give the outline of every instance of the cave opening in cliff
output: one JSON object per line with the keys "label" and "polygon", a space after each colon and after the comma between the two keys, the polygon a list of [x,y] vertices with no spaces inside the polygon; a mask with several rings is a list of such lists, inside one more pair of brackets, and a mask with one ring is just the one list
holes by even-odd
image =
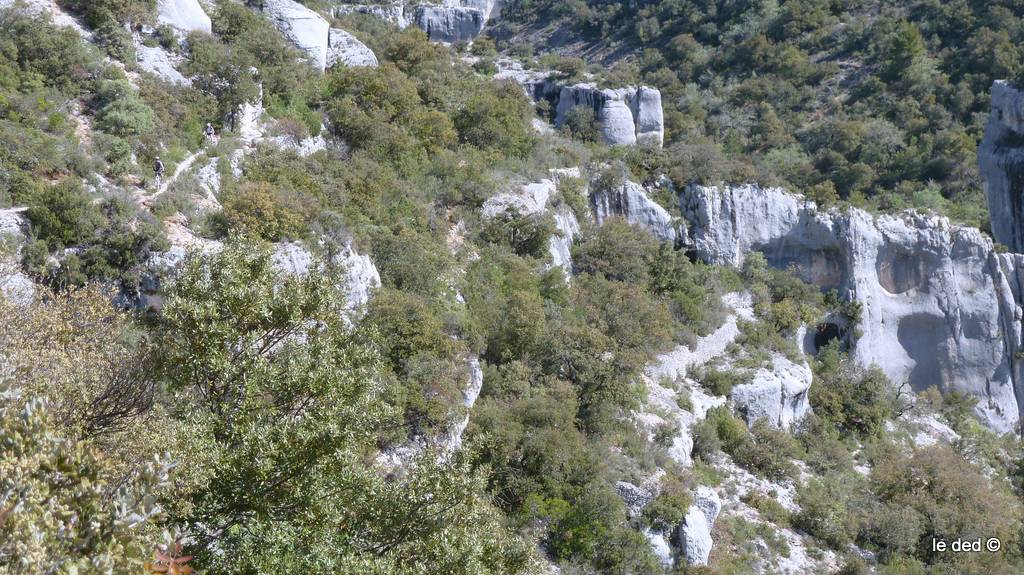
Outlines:
{"label": "cave opening in cliff", "polygon": [[816,355],[822,349],[826,347],[834,341],[838,341],[838,344],[841,351],[846,351],[848,348],[848,342],[846,338],[846,330],[837,323],[833,322],[823,322],[818,325],[813,335],[813,350]]}

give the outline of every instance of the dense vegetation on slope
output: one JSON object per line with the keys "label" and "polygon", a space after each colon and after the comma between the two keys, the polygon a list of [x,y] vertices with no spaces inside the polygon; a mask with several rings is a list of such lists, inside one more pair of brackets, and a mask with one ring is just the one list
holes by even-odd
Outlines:
{"label": "dense vegetation on slope", "polygon": [[[335,69],[322,77],[295,62],[298,54],[257,15],[234,2],[219,2],[212,36],[191,35],[185,68],[197,81],[184,89],[139,76],[137,93],[124,75],[73,34],[13,12],[0,13],[17,35],[3,46],[2,148],[5,203],[28,206],[34,241],[22,264],[59,290],[23,308],[0,300],[0,346],[6,352],[0,382],[0,495],[17,490],[22,506],[0,519],[0,570],[20,558],[39,570],[138,566],[161,540],[160,528],[184,529],[195,566],[209,573],[525,573],[534,568],[535,545],[568,573],[657,573],[660,569],[641,530],[679,524],[697,482],[707,484],[722,453],[761,478],[795,482],[804,466],[821,477],[800,487],[801,513],[773,512],[844,554],[851,542],[878,552],[887,573],[1011,572],[1019,563],[1020,506],[1007,489],[1014,451],[972,426],[963,403],[947,408],[966,439],[959,452],[938,447],[909,455],[883,437],[884,424],[903,408],[879,373],[858,371],[834,348],[820,355],[813,401],[817,414],[795,438],[763,425],[748,426],[721,407],[695,430],[695,469],[683,470],[666,455],[671,426],[645,438],[629,416],[645,399],[637,377],[654,354],[712,331],[722,321],[721,293],[746,290],[754,296],[757,321],[743,324],[743,365],[760,366],[772,353],[793,354],[796,329],[829,313],[857,313],[754,256],[740,272],[697,264],[620,219],[585,227],[572,252],[577,273],[570,283],[548,260],[549,216],[503,217],[482,223],[478,208],[495,192],[547,174],[545,168],[608,161],[613,165],[593,186],[613,185],[626,163],[642,173],[669,165],[682,177],[696,172],[676,152],[612,151],[530,131],[531,105],[516,86],[491,82],[412,29],[400,33],[367,18],[352,21],[383,62],[379,69]],[[118,189],[135,189],[156,152],[174,160],[200,144],[202,123],[213,121],[224,131],[222,145],[206,153],[225,159],[232,145],[232,113],[257,93],[260,81],[273,130],[302,138],[325,129],[347,145],[305,157],[267,145],[249,152],[237,182],[221,161],[223,210],[204,215],[189,204],[188,180],[176,185],[165,211],[188,213],[195,231],[228,242],[219,256],[194,254],[167,290],[163,309],[144,318],[114,309],[98,286],[66,290],[88,279],[123,279],[156,245],[133,248],[106,269],[89,265],[88,250],[160,239],[107,240],[118,230],[139,235],[152,215],[124,208]],[[349,240],[372,255],[384,281],[359,323],[349,327],[338,310],[344,301],[331,270],[294,278],[273,269],[266,241],[303,240],[325,255]],[[465,415],[461,402],[470,352],[481,356],[485,381],[461,453],[445,459],[429,449],[402,470],[377,467],[378,454],[441,431]],[[1004,555],[950,558],[928,552],[930,537],[977,533],[1004,536]],[[614,482],[634,479],[665,468],[664,491],[639,517],[629,517]],[[94,137],[92,146],[77,140],[62,102],[84,101]],[[721,546],[713,572],[750,573],[744,559]],[[566,180],[556,201],[580,210],[584,182]],[[733,376],[708,374],[703,384],[728,396]],[[61,272],[37,271],[48,255],[62,256]],[[97,172],[115,181],[115,192],[89,185]],[[82,248],[83,273],[70,260],[66,247]],[[853,467],[866,459],[877,471],[865,479]],[[67,162],[64,150],[83,150],[89,161]],[[978,505],[968,510],[954,493],[963,492]],[[23,138],[46,152],[24,154]],[[904,468],[929,481],[904,482]],[[723,152],[738,160],[746,145]]]}
{"label": "dense vegetation on slope", "polygon": [[[549,49],[515,44],[522,37],[543,45],[554,41],[553,52],[601,54],[610,69],[595,65],[589,68],[609,83],[644,82],[662,90],[670,145],[664,162],[683,180],[775,181],[827,202],[840,198],[885,210],[912,206],[939,210],[967,223],[984,225],[986,219],[975,160],[993,80],[1014,77],[1024,69],[1019,47],[1024,40],[1024,9],[1018,1],[926,0],[894,3],[869,0],[764,0],[716,2],[681,0],[630,2],[599,0],[511,0],[503,8],[503,22],[494,33],[500,45],[516,53],[545,53]],[[541,64],[554,64],[576,75],[585,64],[543,57]]]}

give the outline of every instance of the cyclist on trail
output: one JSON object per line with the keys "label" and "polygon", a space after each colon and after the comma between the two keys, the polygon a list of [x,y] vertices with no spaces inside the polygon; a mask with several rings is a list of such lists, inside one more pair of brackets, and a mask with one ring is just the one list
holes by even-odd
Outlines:
{"label": "cyclist on trail", "polygon": [[216,137],[215,131],[212,123],[207,123],[204,129],[204,134],[206,138],[210,141],[215,143]]}
{"label": "cyclist on trail", "polygon": [[165,169],[164,165],[161,160],[159,156],[156,156],[154,163],[154,170],[155,178],[157,186],[159,186],[163,176]]}

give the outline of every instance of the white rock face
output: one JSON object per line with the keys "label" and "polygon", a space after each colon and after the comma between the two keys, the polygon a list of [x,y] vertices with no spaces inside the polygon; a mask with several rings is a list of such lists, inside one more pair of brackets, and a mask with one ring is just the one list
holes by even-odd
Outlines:
{"label": "white rock face", "polygon": [[[263,89],[261,83],[256,101],[250,102],[246,102],[241,105],[237,111],[234,121],[234,127],[240,138],[244,144],[250,145],[262,137],[263,133],[260,126],[262,117],[264,111],[263,104]],[[240,173],[235,177],[240,177]]]}
{"label": "white rock face", "polygon": [[[567,276],[572,275],[571,247],[575,238],[580,232],[580,225],[575,215],[566,204],[549,207],[549,200],[558,190],[556,180],[544,179],[539,182],[524,185],[518,191],[499,193],[485,201],[481,211],[482,215],[485,219],[491,219],[508,210],[512,210],[523,215],[536,215],[550,210],[556,225],[556,233],[549,239],[549,250],[553,264],[562,267]],[[556,179],[560,176],[553,174]]]}
{"label": "white rock face", "polygon": [[600,189],[591,185],[590,202],[595,220],[600,224],[610,217],[617,216],[622,217],[632,224],[646,228],[663,241],[675,244],[677,239],[676,223],[666,209],[648,197],[643,187],[633,181],[626,181],[619,186],[611,189]]}
{"label": "white rock face", "polygon": [[[343,247],[340,252],[331,256],[330,264],[345,270],[344,286],[346,299],[346,309],[351,317],[360,317],[372,294],[381,284],[379,272],[368,255],[359,255],[350,244]],[[309,250],[299,242],[283,242],[274,245],[273,259],[275,267],[289,274],[302,275],[308,273],[314,260]]]}
{"label": "white rock face", "polygon": [[338,16],[357,13],[374,15],[402,29],[406,28],[410,23],[406,14],[406,9],[403,2],[394,2],[387,5],[344,4],[334,7],[334,14]]}
{"label": "white rock face", "polygon": [[445,435],[441,438],[442,452],[449,454],[461,449],[464,433],[469,423],[472,409],[482,389],[483,383],[483,372],[479,361],[479,357],[474,354],[470,354],[467,359],[468,380],[467,387],[462,391],[463,405],[467,412],[463,418],[449,429]]}
{"label": "white rock face", "polygon": [[344,30],[331,27],[329,35],[329,49],[327,57],[327,67],[331,68],[339,64],[343,64],[350,67],[364,66],[369,67],[375,67],[379,65],[378,60],[373,51],[355,37]]}
{"label": "white rock face", "polygon": [[[695,423],[705,418],[708,410],[713,407],[725,404],[725,398],[708,395],[697,383],[687,378],[689,368],[705,364],[727,352],[729,346],[739,334],[738,319],[753,320],[752,302],[749,294],[734,294],[723,295],[723,302],[734,310],[725,321],[715,332],[698,339],[692,347],[681,345],[670,352],[660,356],[645,369],[642,380],[647,389],[647,406],[640,412],[633,415],[649,438],[662,423],[676,423],[680,432],[674,437],[667,451],[670,458],[683,467],[689,467],[692,463],[693,440],[690,430]],[[680,393],[688,393],[691,407],[683,410],[678,401]]]}
{"label": "white rock face", "polygon": [[595,120],[600,126],[602,136],[605,142],[611,145],[634,145],[638,143],[652,145],[659,147],[663,145],[664,125],[660,91],[649,87],[629,87],[614,89],[599,89],[593,84],[578,84],[562,87],[557,99],[555,126],[560,127],[566,123],[570,111],[577,107],[586,107],[593,110]]}
{"label": "white rock face", "polygon": [[191,85],[191,81],[180,73],[175,66],[179,60],[173,56],[160,46],[149,47],[137,42],[136,47],[137,61],[139,68],[155,75],[168,82],[181,85]]}
{"label": "white rock face", "polygon": [[480,34],[487,22],[485,14],[480,9],[457,6],[418,5],[415,10],[413,20],[416,25],[427,33],[430,40],[438,42],[450,43],[470,41]]}
{"label": "white rock face", "polygon": [[856,343],[853,356],[864,366],[879,365],[896,385],[907,380],[916,392],[935,385],[944,390],[957,390],[979,398],[978,413],[997,432],[1009,431],[1017,425],[1024,400],[1024,373],[1018,354],[1022,341],[1020,302],[1024,285],[1024,256],[996,253],[990,240],[975,229],[951,225],[946,218],[909,213],[876,217],[855,208],[845,213],[818,210],[814,204],[780,190],[748,186],[727,188],[690,186],[680,194],[680,205],[688,226],[679,243],[707,262],[738,266],[749,251],[761,251],[775,268],[795,267],[802,278],[862,304],[861,336]]}
{"label": "white rock face", "polygon": [[27,238],[27,234],[29,227],[28,219],[26,214],[27,208],[21,207],[13,208],[0,209],[0,241],[9,248],[13,248],[19,253],[21,245]]}
{"label": "white rock face", "polygon": [[22,247],[28,238],[29,224],[25,208],[9,208],[0,210],[0,295],[5,297],[19,304],[27,304],[34,299],[36,292],[36,287],[34,282],[22,272],[18,263]]}
{"label": "white rock face", "polygon": [[761,418],[774,427],[782,429],[789,429],[793,423],[800,421],[810,412],[808,394],[813,378],[812,370],[806,362],[794,363],[782,355],[775,354],[772,359],[771,369],[763,368],[758,370],[750,383],[738,385],[733,388],[731,397],[736,410],[746,421],[749,426]]}
{"label": "white rock face", "polygon": [[360,255],[351,245],[347,245],[343,250],[332,258],[332,262],[346,270],[346,294],[348,307],[353,313],[361,314],[369,300],[373,292],[381,286],[381,280],[379,272],[369,255]]}
{"label": "white rock face", "polygon": [[212,29],[211,21],[198,0],[158,0],[157,7],[157,23],[168,25],[178,30],[188,33],[196,31],[211,33]]}
{"label": "white rock face", "polygon": [[[86,29],[77,18],[67,12],[53,0],[24,0],[24,5],[29,14],[47,15],[55,26],[71,28],[84,39],[88,41],[93,41],[93,36],[92,32]],[[17,0],[0,0],[0,9],[12,7]]]}
{"label": "white rock face", "polygon": [[580,233],[580,226],[577,218],[570,208],[564,204],[557,207],[552,214],[555,222],[556,230],[549,243],[549,251],[551,255],[553,264],[562,268],[568,278],[573,272],[573,267],[571,255],[571,250],[574,240]]}
{"label": "white rock face", "polygon": [[641,144],[648,144],[662,147],[664,140],[664,121],[661,95],[659,90],[647,87],[639,87],[635,93],[628,93],[627,97],[635,121],[637,142]]}
{"label": "white rock face", "polygon": [[687,563],[691,565],[706,565],[713,545],[711,530],[716,519],[721,509],[721,501],[715,491],[709,487],[701,486],[694,491],[694,503],[689,509],[679,530],[680,545]]}
{"label": "white rock face", "polygon": [[517,192],[505,192],[497,194],[486,200],[482,207],[482,214],[484,218],[492,218],[510,209],[514,210],[524,215],[536,214],[545,210],[549,199],[557,190],[557,186],[555,182],[549,179],[544,179],[539,182],[524,185]]}
{"label": "white rock face", "polygon": [[984,134],[978,150],[979,171],[983,180],[989,208],[992,231],[995,239],[1017,253],[1024,252],[1024,92],[1014,88],[1005,81],[995,81],[991,93],[991,110]]}
{"label": "white rock face", "polygon": [[277,29],[297,47],[307,53],[315,66],[322,71],[326,68],[329,49],[329,42],[330,26],[326,20],[314,11],[292,0],[263,0],[263,11],[270,19]]}
{"label": "white rock face", "polygon": [[662,566],[667,569],[672,568],[675,562],[673,551],[669,542],[664,534],[658,533],[645,528],[642,533],[647,538],[652,552]]}
{"label": "white rock face", "polygon": [[453,7],[470,8],[478,10],[489,20],[497,17],[500,10],[501,1],[497,0],[443,0],[442,5],[449,7]]}

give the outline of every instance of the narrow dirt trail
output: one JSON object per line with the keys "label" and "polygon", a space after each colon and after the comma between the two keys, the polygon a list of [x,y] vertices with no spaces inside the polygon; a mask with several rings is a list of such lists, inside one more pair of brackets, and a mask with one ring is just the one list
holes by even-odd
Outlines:
{"label": "narrow dirt trail", "polygon": [[200,149],[183,159],[176,167],[173,173],[170,177],[163,179],[158,189],[150,194],[142,194],[138,196],[137,201],[139,205],[147,208],[151,208],[152,204],[157,198],[163,194],[178,180],[180,176],[188,171],[199,157],[205,153],[205,149]]}

